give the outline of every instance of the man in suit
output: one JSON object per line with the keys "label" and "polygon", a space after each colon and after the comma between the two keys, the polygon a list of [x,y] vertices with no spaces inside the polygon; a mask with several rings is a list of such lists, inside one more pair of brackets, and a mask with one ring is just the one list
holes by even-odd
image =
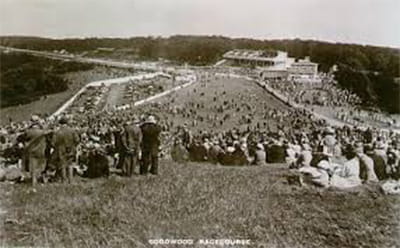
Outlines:
{"label": "man in suit", "polygon": [[123,162],[124,161],[120,158],[124,156],[124,150],[122,142],[122,134],[124,131],[122,124],[116,123],[112,130],[112,133],[114,142],[114,150],[118,155],[118,159],[116,164],[115,165],[117,169],[122,169]]}
{"label": "man in suit", "polygon": [[160,143],[160,139],[161,127],[158,125],[154,116],[150,115],[144,123],[140,127],[143,135],[142,146],[142,158],[143,160],[141,164],[140,170],[140,174],[144,175],[148,173],[148,168],[151,164],[150,173],[156,176],[158,173],[158,155]]}
{"label": "man in suit", "polygon": [[[53,138],[53,142],[54,150],[53,152],[56,164],[57,164],[57,173],[59,177],[61,173],[61,178],[63,182],[67,179],[67,171],[72,170],[71,166],[75,159],[76,153],[76,148],[79,143],[79,136],[76,130],[68,126],[68,120],[66,117],[62,117],[59,122],[61,128],[55,132]],[[71,182],[72,178],[72,174],[70,171],[68,174],[68,181]]]}
{"label": "man in suit", "polygon": [[24,133],[17,138],[17,141],[23,144],[24,150],[24,154],[22,160],[23,170],[28,172],[29,170],[30,172],[30,157],[27,153],[27,149],[26,149],[31,142],[37,138],[45,134],[46,133],[43,129],[40,124],[40,119],[37,115],[33,115],[31,118],[30,122],[31,122],[30,126],[24,132]]}
{"label": "man in suit", "polygon": [[123,175],[131,177],[137,164],[139,160],[139,156],[141,152],[142,134],[141,129],[138,124],[139,122],[137,118],[132,122],[127,122],[124,127],[124,130],[121,135],[121,142],[123,151],[121,156]]}
{"label": "man in suit", "polygon": [[31,126],[27,129],[21,137],[19,137],[19,141],[24,144],[23,156],[23,160],[24,170],[30,172],[33,186],[37,183],[38,178],[41,178],[46,168],[47,162],[49,158],[50,146],[48,141],[51,137],[51,133],[44,130],[40,124],[40,119],[34,120],[36,118],[32,118],[31,122]]}

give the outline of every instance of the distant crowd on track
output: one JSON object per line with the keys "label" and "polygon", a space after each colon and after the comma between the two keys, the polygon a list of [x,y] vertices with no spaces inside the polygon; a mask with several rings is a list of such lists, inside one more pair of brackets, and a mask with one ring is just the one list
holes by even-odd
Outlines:
{"label": "distant crowd on track", "polygon": [[362,102],[360,97],[346,89],[343,89],[338,86],[336,81],[328,77],[320,82],[318,83],[314,82],[300,83],[288,80],[267,80],[266,83],[273,89],[286,97],[289,101],[313,108],[315,106],[324,107],[328,107],[332,109],[336,118],[344,122],[354,125],[371,125],[378,124],[383,127],[398,128],[400,124],[396,119],[390,117],[388,114],[382,113],[372,106],[370,107],[372,111],[366,111],[361,109]]}
{"label": "distant crowd on track", "polygon": [[[218,94],[214,96],[215,112],[205,116],[200,116],[197,111],[205,106],[191,102],[184,108],[175,108],[173,102],[177,100],[169,97],[169,103],[149,104],[148,108],[119,111],[88,113],[81,115],[72,113],[48,118],[33,115],[30,121],[18,123],[11,122],[0,128],[1,179],[18,180],[30,180],[34,183],[52,181],[70,181],[77,175],[90,178],[108,176],[112,173],[118,173],[129,178],[135,174],[159,174],[159,158],[170,159],[183,163],[188,161],[207,162],[217,165],[236,166],[271,166],[275,163],[286,163],[290,169],[299,171],[310,183],[325,187],[349,188],[368,182],[376,182],[391,179],[400,180],[400,135],[394,132],[372,128],[363,129],[349,126],[334,127],[322,120],[317,119],[310,111],[296,109],[282,110],[261,106],[264,119],[254,120],[255,107],[246,103],[246,96],[240,94],[235,101],[219,101],[224,97]],[[226,114],[227,110],[235,110],[240,120],[239,126],[222,131],[212,128],[203,130],[198,128],[199,123],[208,122],[214,127],[222,126],[233,117]],[[182,118],[188,120],[181,125],[174,125],[172,120],[163,118],[162,112],[170,112],[174,118]],[[276,128],[272,128],[268,123],[273,120],[281,124]]]}

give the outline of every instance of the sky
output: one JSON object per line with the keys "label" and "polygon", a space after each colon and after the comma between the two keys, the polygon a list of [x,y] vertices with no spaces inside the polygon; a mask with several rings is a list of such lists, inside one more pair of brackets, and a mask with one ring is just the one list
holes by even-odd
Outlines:
{"label": "sky", "polygon": [[244,37],[262,39],[278,39],[293,38],[323,40],[327,41],[388,46],[400,48],[400,0],[0,0],[0,35],[16,35],[37,36],[57,38],[112,37],[155,36],[167,36],[179,34],[208,35],[222,35],[232,37]]}

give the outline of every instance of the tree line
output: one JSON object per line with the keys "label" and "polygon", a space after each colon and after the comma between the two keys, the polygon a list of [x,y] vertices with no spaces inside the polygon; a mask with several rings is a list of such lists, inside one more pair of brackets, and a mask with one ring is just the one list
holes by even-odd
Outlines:
{"label": "tree line", "polygon": [[92,65],[73,62],[67,62],[24,54],[10,53],[0,53],[0,59],[1,63],[0,72],[0,107],[6,107],[15,105],[24,104],[37,100],[46,95],[61,92],[67,90],[70,82],[63,77],[64,73],[91,69]]}
{"label": "tree line", "polygon": [[61,39],[50,39],[30,37],[0,37],[0,45],[17,47],[27,49],[52,51],[64,49],[73,53],[77,53],[95,50],[100,47],[107,47],[119,49],[133,49],[142,59],[151,60],[156,60],[161,57],[179,63],[188,63],[192,65],[207,65],[212,64],[219,60],[224,53],[233,49],[282,50],[288,52],[289,56],[299,58],[310,56],[311,60],[320,64],[320,70],[326,72],[334,65],[339,65],[339,70],[336,75],[340,86],[350,90],[359,95],[365,102],[377,105],[385,111],[400,113],[399,86],[394,79],[400,77],[400,49],[394,48],[325,42],[312,40],[289,39],[283,40],[272,40],[236,39],[220,36],[189,36],[177,35],[166,38],[160,37],[136,37],[124,39],[114,38]]}

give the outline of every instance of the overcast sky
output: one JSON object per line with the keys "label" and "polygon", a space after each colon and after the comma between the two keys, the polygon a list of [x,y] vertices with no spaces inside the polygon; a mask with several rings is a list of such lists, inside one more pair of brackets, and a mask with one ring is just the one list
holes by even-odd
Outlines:
{"label": "overcast sky", "polygon": [[281,38],[294,38],[313,39],[400,47],[400,0],[0,0],[0,35],[29,35],[59,38],[72,37],[125,37],[149,35],[199,34],[212,35],[224,35],[234,37],[246,37],[266,39]]}

